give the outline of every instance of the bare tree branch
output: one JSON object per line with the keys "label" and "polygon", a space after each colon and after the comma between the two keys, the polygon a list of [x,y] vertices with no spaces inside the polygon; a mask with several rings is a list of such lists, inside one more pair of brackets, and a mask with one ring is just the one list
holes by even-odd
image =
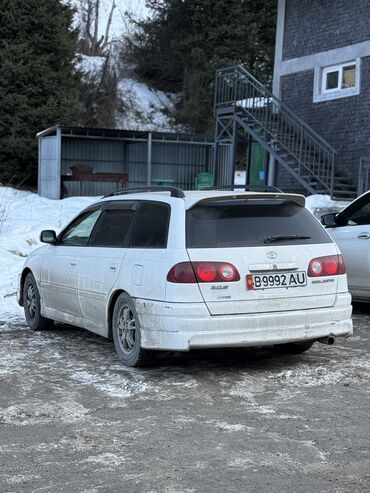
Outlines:
{"label": "bare tree branch", "polygon": [[106,48],[109,42],[109,34],[113,18],[114,9],[116,8],[116,2],[117,1],[113,0],[111,8],[107,22],[103,42],[100,48],[101,48],[102,51]]}
{"label": "bare tree branch", "polygon": [[95,21],[94,27],[93,44],[92,49],[93,53],[95,53],[97,49],[98,45],[98,35],[99,21],[100,1],[101,0],[95,0],[95,16],[94,23]]}
{"label": "bare tree branch", "polygon": [[87,0],[87,3],[85,9],[86,13],[85,34],[85,38],[90,43],[90,47],[93,42],[93,38],[91,33],[92,21],[92,15],[93,7],[92,0]]}

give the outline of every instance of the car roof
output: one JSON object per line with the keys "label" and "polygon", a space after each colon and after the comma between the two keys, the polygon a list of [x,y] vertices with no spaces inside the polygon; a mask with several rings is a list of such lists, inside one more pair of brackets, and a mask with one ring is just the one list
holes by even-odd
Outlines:
{"label": "car roof", "polygon": [[169,192],[165,191],[151,192],[138,192],[108,196],[101,199],[102,201],[123,200],[136,200],[159,201],[169,203],[180,200],[185,201],[185,209],[190,209],[200,202],[204,201],[226,199],[236,200],[239,199],[277,199],[295,202],[297,205],[304,207],[305,205],[305,196],[298,194],[291,194],[279,192],[256,192],[240,190],[231,191],[213,190],[203,190],[199,191],[184,191],[184,197],[180,198],[171,197]]}

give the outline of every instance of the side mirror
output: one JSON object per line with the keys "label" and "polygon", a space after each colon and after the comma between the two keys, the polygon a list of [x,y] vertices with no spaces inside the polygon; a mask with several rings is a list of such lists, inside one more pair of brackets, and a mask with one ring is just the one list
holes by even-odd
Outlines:
{"label": "side mirror", "polygon": [[338,226],[335,219],[337,215],[337,213],[328,213],[321,216],[321,223],[326,227],[334,227]]}
{"label": "side mirror", "polygon": [[40,235],[40,241],[44,243],[53,244],[55,244],[57,240],[56,234],[54,230],[43,230]]}

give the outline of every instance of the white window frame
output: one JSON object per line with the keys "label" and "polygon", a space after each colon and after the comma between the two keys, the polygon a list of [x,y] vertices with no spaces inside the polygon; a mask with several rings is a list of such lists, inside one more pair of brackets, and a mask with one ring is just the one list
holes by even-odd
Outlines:
{"label": "white window frame", "polygon": [[[313,102],[319,102],[332,100],[347,97],[354,96],[360,94],[360,58],[339,64],[322,67],[316,67],[314,77],[314,93]],[[354,65],[356,72],[355,84],[353,87],[343,88],[341,86],[343,78],[343,68]],[[326,89],[327,74],[338,71],[338,85],[336,88]]]}

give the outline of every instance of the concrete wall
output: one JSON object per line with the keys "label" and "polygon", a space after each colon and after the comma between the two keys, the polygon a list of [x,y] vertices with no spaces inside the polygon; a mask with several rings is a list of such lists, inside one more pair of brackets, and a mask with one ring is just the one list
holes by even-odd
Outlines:
{"label": "concrete wall", "polygon": [[330,50],[365,41],[370,40],[370,0],[285,0],[285,23],[283,49],[283,60],[295,58]]}

